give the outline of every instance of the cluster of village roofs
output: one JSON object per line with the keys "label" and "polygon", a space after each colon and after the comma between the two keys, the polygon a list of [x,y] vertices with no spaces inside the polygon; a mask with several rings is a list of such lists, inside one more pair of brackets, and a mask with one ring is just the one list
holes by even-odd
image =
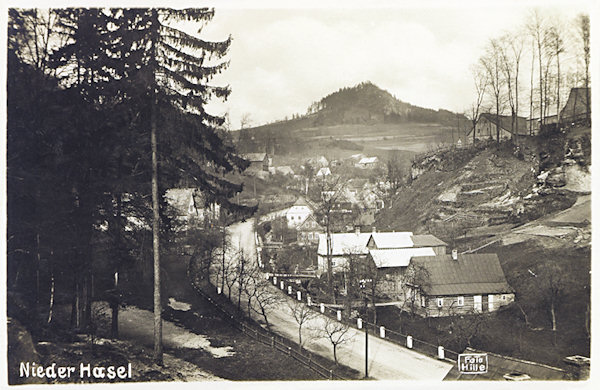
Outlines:
{"label": "cluster of village roofs", "polygon": [[[361,232],[358,226],[354,232],[331,233],[329,247],[333,274],[344,273],[348,268],[348,259],[372,262],[377,269],[378,291],[391,302],[404,303],[407,297],[416,302],[415,313],[426,316],[443,316],[460,314],[490,312],[514,300],[514,291],[508,283],[496,254],[488,253],[459,254],[455,249],[447,255],[448,244],[430,234],[418,235],[407,232],[377,232],[373,227],[371,232]],[[300,197],[291,207],[280,212],[277,216],[286,218],[289,228],[297,229],[298,243],[317,245],[317,262],[316,277],[328,272],[328,257],[327,236],[315,218],[313,208],[304,198]],[[215,213],[215,210],[197,207],[193,189],[172,189],[167,192],[167,199],[187,218],[200,213]],[[406,271],[412,266],[412,270],[419,269],[425,277],[417,283],[406,276]],[[414,284],[413,288],[407,288],[407,283]]]}

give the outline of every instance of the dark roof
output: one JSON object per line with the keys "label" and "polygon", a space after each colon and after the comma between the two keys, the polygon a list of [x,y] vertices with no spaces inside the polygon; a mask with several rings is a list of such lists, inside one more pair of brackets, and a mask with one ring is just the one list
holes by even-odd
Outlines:
{"label": "dark roof", "polygon": [[561,111],[561,118],[566,119],[576,117],[580,115],[585,114],[587,109],[587,100],[588,92],[587,94],[588,88],[582,87],[572,88],[569,95],[568,99],[565,105]]}
{"label": "dark roof", "polygon": [[421,247],[442,246],[447,246],[447,244],[438,238],[433,235],[429,234],[425,234],[423,235],[413,235],[412,240],[415,247]]}
{"label": "dark roof", "polygon": [[[321,232],[325,230],[324,229],[318,222],[311,213],[300,225],[299,224],[296,228],[297,231],[317,231]],[[309,228],[308,225],[311,221],[316,223],[317,226],[314,228]]]}
{"label": "dark roof", "polygon": [[[499,355],[487,352],[488,358],[488,372],[484,374],[461,374],[455,364],[443,380],[505,380],[504,375],[512,373],[520,373],[527,374],[533,380],[562,380],[566,379],[566,372],[559,368],[553,367],[539,363],[519,359],[512,357]],[[463,353],[487,353],[485,352],[476,350],[468,347]]]}
{"label": "dark roof", "polygon": [[251,162],[260,162],[264,161],[267,155],[265,154],[267,153],[248,153],[244,155],[243,154],[244,160],[245,159]]}
{"label": "dark roof", "polygon": [[428,286],[424,286],[425,293],[431,296],[488,294],[495,293],[509,293],[514,291],[508,284],[496,254],[460,254],[457,260],[453,260],[451,255],[444,255],[419,257],[412,260],[415,264],[423,266],[429,272],[429,281]]}
{"label": "dark roof", "polygon": [[304,197],[300,196],[295,202],[293,205],[294,206],[304,206],[311,207],[311,205],[309,205]]}
{"label": "dark roof", "polygon": [[[528,134],[527,119],[523,117],[517,116],[517,123],[516,121],[517,128],[516,134],[526,135]],[[499,126],[506,131],[511,132],[512,117],[510,116],[498,115],[499,122]],[[497,115],[490,113],[482,113],[479,118],[487,120],[495,125],[497,121]],[[469,133],[469,135],[472,131],[472,128]]]}

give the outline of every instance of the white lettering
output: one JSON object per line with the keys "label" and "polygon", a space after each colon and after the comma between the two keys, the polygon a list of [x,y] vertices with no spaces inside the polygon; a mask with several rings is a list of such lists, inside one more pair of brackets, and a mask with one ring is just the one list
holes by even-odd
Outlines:
{"label": "white lettering", "polygon": [[44,370],[43,366],[37,366],[36,368],[37,372],[37,376],[41,378],[45,377],[44,376]]}
{"label": "white lettering", "polygon": [[120,379],[124,379],[127,378],[126,369],[124,366],[121,366],[117,368],[117,374]]}
{"label": "white lettering", "polygon": [[52,363],[52,365],[51,366],[46,368],[46,372],[45,374],[48,378],[52,378],[53,379],[57,377],[56,370],[55,372],[56,363]]}
{"label": "white lettering", "polygon": [[116,377],[115,367],[113,366],[109,366],[107,369],[107,373],[106,377],[109,379],[115,379]]}
{"label": "white lettering", "polygon": [[93,370],[93,376],[96,378],[104,378],[105,376],[104,372],[105,368],[106,367],[94,367]]}
{"label": "white lettering", "polygon": [[25,363],[21,362],[20,365],[20,377],[29,377],[30,373],[29,372],[30,368],[30,364],[29,362]]}
{"label": "white lettering", "polygon": [[87,372],[87,377],[90,377],[91,375],[91,365],[89,364],[88,363],[86,367],[83,363],[80,363],[80,377],[83,378],[84,376],[84,372]]}
{"label": "white lettering", "polygon": [[58,367],[58,377],[62,379],[66,378],[67,376],[67,367]]}

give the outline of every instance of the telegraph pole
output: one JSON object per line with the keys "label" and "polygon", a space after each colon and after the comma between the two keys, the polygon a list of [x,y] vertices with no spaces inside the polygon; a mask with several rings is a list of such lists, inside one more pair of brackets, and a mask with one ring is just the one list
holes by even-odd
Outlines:
{"label": "telegraph pole", "polygon": [[365,378],[368,378],[368,317],[369,319],[368,312],[368,299],[365,291],[366,287],[366,284],[364,285],[361,284],[361,288],[363,293],[363,297],[365,305],[365,323],[363,324],[365,331]]}

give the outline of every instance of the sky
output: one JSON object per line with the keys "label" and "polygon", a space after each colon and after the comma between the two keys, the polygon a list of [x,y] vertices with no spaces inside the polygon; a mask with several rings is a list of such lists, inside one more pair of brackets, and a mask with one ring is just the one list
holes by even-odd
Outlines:
{"label": "sky", "polygon": [[463,112],[473,100],[473,79],[470,69],[482,54],[486,43],[506,31],[515,31],[523,26],[528,12],[536,6],[549,16],[559,16],[567,22],[582,11],[589,12],[590,2],[482,1],[474,3],[464,1],[444,2],[373,2],[367,7],[356,3],[333,3],[325,1],[303,3],[302,8],[280,8],[282,3],[254,2],[252,8],[236,1],[221,7],[216,2],[214,19],[203,27],[200,36],[208,40],[222,40],[231,35],[233,39],[227,58],[230,62],[229,68],[212,82],[221,85],[228,84],[233,90],[226,104],[212,103],[208,111],[219,114],[228,112],[232,129],[239,129],[241,116],[249,113],[253,126],[291,117],[295,113],[305,113],[310,104],[343,87],[350,87],[364,81],[370,81],[406,102],[423,107]]}
{"label": "sky", "polygon": [[[206,109],[219,116],[228,113],[232,130],[239,128],[242,116],[249,114],[253,126],[305,113],[310,104],[339,89],[370,81],[405,102],[423,107],[464,112],[473,100],[473,81],[471,68],[483,53],[486,43],[504,32],[521,30],[529,11],[536,7],[549,17],[558,17],[568,22],[580,13],[596,9],[600,0],[444,0],[379,0],[363,1],[307,0],[299,1],[263,0],[244,1],[240,0],[154,1],[50,1],[17,2],[9,0],[8,6],[60,7],[65,6],[103,6],[132,7],[152,6],[187,7],[210,6],[215,7],[215,16],[197,35],[198,25],[187,24],[182,28],[206,40],[220,41],[231,35],[233,40],[226,60],[230,62],[229,68],[210,82],[216,85],[230,85],[232,93],[226,102],[212,101]],[[525,63],[523,79],[528,78]]]}

